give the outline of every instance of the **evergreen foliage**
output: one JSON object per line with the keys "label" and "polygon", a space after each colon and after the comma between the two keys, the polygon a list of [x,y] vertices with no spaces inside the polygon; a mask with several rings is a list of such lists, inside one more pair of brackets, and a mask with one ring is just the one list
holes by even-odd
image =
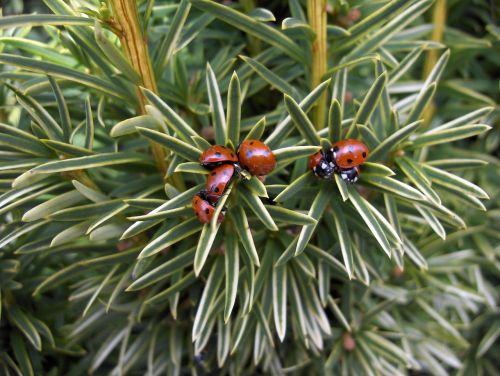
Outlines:
{"label": "evergreen foliage", "polygon": [[[321,0],[229,1],[194,0],[160,1],[45,0],[34,14],[17,0],[7,4],[0,25],[0,373],[8,375],[120,375],[199,374],[388,375],[425,374],[494,375],[500,323],[497,304],[499,268],[498,129],[491,129],[498,117],[498,77],[494,76],[500,57],[498,27],[491,22],[489,3],[449,1],[447,24],[442,40],[431,39],[433,4],[432,0],[328,1],[327,57],[313,46],[322,41],[312,7]],[[275,153],[278,167],[262,181],[256,177],[234,181],[218,204],[213,222],[202,225],[192,213],[191,199],[204,185],[207,172],[197,160],[210,143],[233,146],[248,138],[263,140]],[[308,156],[342,138],[360,138],[371,150],[357,183],[349,186],[337,176],[332,181],[320,181],[307,167]],[[220,225],[215,220],[225,204],[228,212]],[[322,57],[325,71],[315,72]]]}

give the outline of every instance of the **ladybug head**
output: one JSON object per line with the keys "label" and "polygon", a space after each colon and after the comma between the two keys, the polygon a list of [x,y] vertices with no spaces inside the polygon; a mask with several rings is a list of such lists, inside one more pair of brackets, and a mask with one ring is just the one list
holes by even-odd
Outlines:
{"label": "ladybug head", "polygon": [[209,195],[208,191],[203,189],[204,190],[200,190],[197,194],[202,200],[208,201],[208,193]]}

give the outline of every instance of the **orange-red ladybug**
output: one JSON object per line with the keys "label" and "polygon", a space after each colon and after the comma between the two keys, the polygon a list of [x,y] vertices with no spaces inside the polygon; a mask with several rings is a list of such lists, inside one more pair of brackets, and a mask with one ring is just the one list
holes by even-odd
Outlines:
{"label": "orange-red ladybug", "polygon": [[[192,200],[192,207],[195,214],[200,222],[205,223],[210,223],[212,218],[214,214],[215,209],[213,205],[208,201],[206,196],[206,192],[202,191],[194,196]],[[219,223],[221,223],[224,217],[224,213],[221,213],[217,221]]]}
{"label": "orange-red ladybug", "polygon": [[323,153],[320,151],[317,152],[309,157],[308,164],[309,169],[313,169],[314,170],[319,164],[323,158]]}
{"label": "orange-red ladybug", "polygon": [[202,166],[207,168],[212,169],[222,164],[227,163],[238,163],[238,157],[234,151],[226,147],[219,145],[213,145],[204,151],[200,157],[199,161]]}
{"label": "orange-red ladybug", "polygon": [[368,149],[366,145],[359,141],[354,139],[345,140],[339,141],[333,144],[330,151],[333,161],[338,168],[343,169],[349,169],[361,165],[365,161],[368,156]]}
{"label": "orange-red ladybug", "polygon": [[276,167],[276,159],[271,149],[261,141],[255,140],[245,140],[240,145],[238,149],[238,159],[241,166],[247,170],[253,175],[259,176],[268,174]]}
{"label": "orange-red ladybug", "polygon": [[226,189],[226,188],[232,179],[235,175],[236,169],[233,164],[223,164],[213,169],[208,176],[206,182],[206,196],[208,200],[211,204],[216,204]]}
{"label": "orange-red ladybug", "polygon": [[309,157],[308,166],[311,170],[312,169],[315,175],[323,179],[331,179],[335,170],[335,164],[332,162],[327,160],[324,153],[322,151],[318,151],[318,152],[314,154]]}

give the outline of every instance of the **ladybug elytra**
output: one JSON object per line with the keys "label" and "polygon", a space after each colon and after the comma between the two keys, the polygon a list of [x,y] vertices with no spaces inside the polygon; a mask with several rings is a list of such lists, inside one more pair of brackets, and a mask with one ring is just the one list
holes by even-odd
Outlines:
{"label": "ladybug elytra", "polygon": [[347,169],[361,165],[365,161],[368,156],[368,149],[366,145],[359,141],[354,139],[350,139],[339,141],[333,144],[330,150],[330,152],[337,167],[343,169]]}
{"label": "ladybug elytra", "polygon": [[237,163],[238,159],[234,151],[224,146],[218,145],[213,145],[204,151],[200,157],[199,161],[202,166],[207,168],[212,169],[222,164],[227,163]]}
{"label": "ladybug elytra", "polygon": [[[205,223],[210,223],[215,211],[214,207],[207,199],[207,195],[205,191],[201,191],[195,195],[192,200],[192,207],[195,214],[200,222]],[[224,217],[224,213],[221,213],[218,218],[217,222],[221,223]]]}
{"label": "ladybug elytra", "polygon": [[[200,157],[199,161],[201,165],[211,171],[206,179],[205,189],[197,193],[192,200],[192,204],[193,210],[200,222],[207,223],[211,221],[215,211],[215,207],[231,182],[235,176],[245,179],[249,179],[249,174],[260,176],[264,176],[273,170],[276,164],[276,159],[270,148],[260,141],[256,140],[246,140],[241,143],[237,153],[227,147],[220,145],[214,145],[205,150]],[[223,210],[217,219],[218,224],[222,222],[225,214]],[[242,166],[248,171],[243,171]]]}
{"label": "ladybug elytra", "polygon": [[247,170],[253,175],[261,176],[269,173],[276,167],[276,160],[275,156],[270,148],[262,142],[257,140],[245,140],[240,145],[238,149],[238,159],[241,166]]}
{"label": "ladybug elytra", "polygon": [[223,164],[213,169],[208,176],[206,182],[206,196],[208,200],[211,204],[215,205],[218,201],[235,175],[236,169],[233,164]]}

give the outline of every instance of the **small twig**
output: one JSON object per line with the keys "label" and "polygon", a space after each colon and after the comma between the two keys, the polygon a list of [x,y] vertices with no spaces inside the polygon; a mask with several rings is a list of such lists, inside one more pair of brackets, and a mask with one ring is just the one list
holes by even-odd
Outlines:
{"label": "small twig", "polygon": [[[327,70],[327,23],[326,0],[308,0],[308,12],[309,24],[316,34],[316,38],[312,45],[311,83],[311,89],[314,88],[321,83],[321,79]],[[318,100],[318,104],[313,113],[313,119],[316,129],[320,129],[324,128],[326,103],[326,93],[323,93]]]}
{"label": "small twig", "polygon": [[[437,0],[434,6],[433,11],[433,24],[434,26],[431,37],[431,40],[438,42],[440,42],[443,40],[444,30],[446,22],[446,0]],[[438,59],[438,52],[436,49],[432,49],[427,52],[427,56],[424,64],[423,75],[424,79],[429,75],[436,63]],[[424,128],[428,125],[432,118],[435,112],[435,106],[432,102],[425,110],[423,115],[424,119]]]}
{"label": "small twig", "polygon": [[[113,11],[113,23],[114,29],[119,31],[118,35],[127,58],[142,79],[142,86],[158,94],[157,86],[149,54],[148,47],[139,24],[139,19],[136,2],[132,0],[111,0]],[[165,159],[166,155],[164,149],[157,144],[151,143],[152,151],[158,168],[163,175],[165,175],[168,167],[168,163]],[[141,114],[146,114],[146,99],[139,86],[137,86],[136,93],[139,100],[139,110]]]}

